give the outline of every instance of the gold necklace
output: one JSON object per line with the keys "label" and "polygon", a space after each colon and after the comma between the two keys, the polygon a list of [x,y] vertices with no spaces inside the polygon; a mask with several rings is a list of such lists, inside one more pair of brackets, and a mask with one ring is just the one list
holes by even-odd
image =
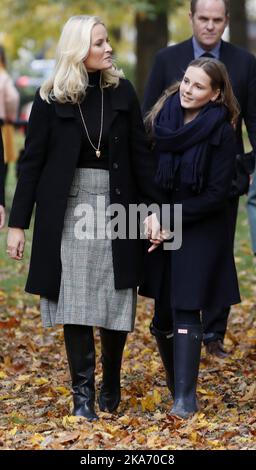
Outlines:
{"label": "gold necklace", "polygon": [[103,128],[104,108],[103,91],[104,90],[100,82],[101,96],[101,118],[100,131],[99,136],[98,143],[97,147],[93,144],[90,138],[87,127],[85,123],[84,117],[79,103],[78,102],[78,106],[80,113],[83,125],[89,142],[95,151],[96,157],[99,158],[100,158],[101,154],[100,147],[102,135]]}

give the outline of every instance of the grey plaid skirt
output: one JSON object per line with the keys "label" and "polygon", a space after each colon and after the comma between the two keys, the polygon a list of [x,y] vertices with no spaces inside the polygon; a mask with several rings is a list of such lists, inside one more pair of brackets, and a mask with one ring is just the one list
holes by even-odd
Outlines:
{"label": "grey plaid skirt", "polygon": [[[132,288],[116,290],[114,286],[114,279],[112,255],[112,241],[105,237],[105,226],[110,220],[106,213],[106,209],[110,203],[109,196],[109,174],[108,170],[79,168],[75,173],[68,200],[63,229],[61,247],[61,254],[62,272],[59,298],[57,302],[41,297],[40,304],[43,327],[49,327],[59,324],[73,324],[104,327],[102,328],[124,331],[133,331],[136,309],[137,290]],[[99,196],[102,201],[104,197],[105,205],[99,203]]]}

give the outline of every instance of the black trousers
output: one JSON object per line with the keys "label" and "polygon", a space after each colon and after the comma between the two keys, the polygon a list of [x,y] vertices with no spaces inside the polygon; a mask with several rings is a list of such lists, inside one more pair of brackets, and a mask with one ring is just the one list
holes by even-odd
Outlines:
{"label": "black trousers", "polygon": [[159,304],[157,302],[155,313],[153,320],[153,324],[158,330],[163,331],[168,331],[173,330],[173,326],[176,325],[177,327],[180,325],[185,324],[193,326],[201,324],[200,311],[198,310],[174,310],[171,312],[169,308],[169,316],[167,317],[164,313],[162,309],[158,311]]}
{"label": "black trousers", "polygon": [[[230,307],[225,308],[213,310],[202,311],[203,340],[204,344],[220,339],[223,342],[226,331],[228,319],[228,316],[230,312]],[[174,319],[179,314],[180,310],[173,311],[170,307],[169,299],[163,298],[160,300],[155,300],[155,311],[154,315],[153,322],[156,328],[162,331],[168,331],[173,330]],[[197,312],[195,311],[187,311],[190,312]]]}

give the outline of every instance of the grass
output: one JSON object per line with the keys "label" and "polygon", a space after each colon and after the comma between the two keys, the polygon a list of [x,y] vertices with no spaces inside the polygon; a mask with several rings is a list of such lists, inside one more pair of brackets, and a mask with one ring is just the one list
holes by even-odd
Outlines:
{"label": "grass", "polygon": [[[26,247],[23,261],[14,261],[9,258],[6,253],[6,248],[7,226],[0,232],[0,292],[2,291],[8,298],[8,304],[11,306],[15,305],[22,300],[26,305],[35,305],[36,297],[24,293],[24,288],[26,281],[28,271],[32,237],[32,222],[31,224],[31,229],[26,231]],[[7,222],[8,220],[11,206],[16,184],[15,164],[11,163],[9,166],[8,174],[6,184],[6,208]],[[17,133],[16,138],[17,151],[19,151],[23,144],[23,138],[21,134]]]}

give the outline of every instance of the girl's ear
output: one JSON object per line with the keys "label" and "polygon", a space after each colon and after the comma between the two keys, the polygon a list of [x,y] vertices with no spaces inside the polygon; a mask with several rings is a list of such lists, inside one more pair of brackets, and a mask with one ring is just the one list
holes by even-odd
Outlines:
{"label": "girl's ear", "polygon": [[220,97],[221,91],[220,89],[217,89],[215,93],[211,99],[212,102],[214,102]]}

